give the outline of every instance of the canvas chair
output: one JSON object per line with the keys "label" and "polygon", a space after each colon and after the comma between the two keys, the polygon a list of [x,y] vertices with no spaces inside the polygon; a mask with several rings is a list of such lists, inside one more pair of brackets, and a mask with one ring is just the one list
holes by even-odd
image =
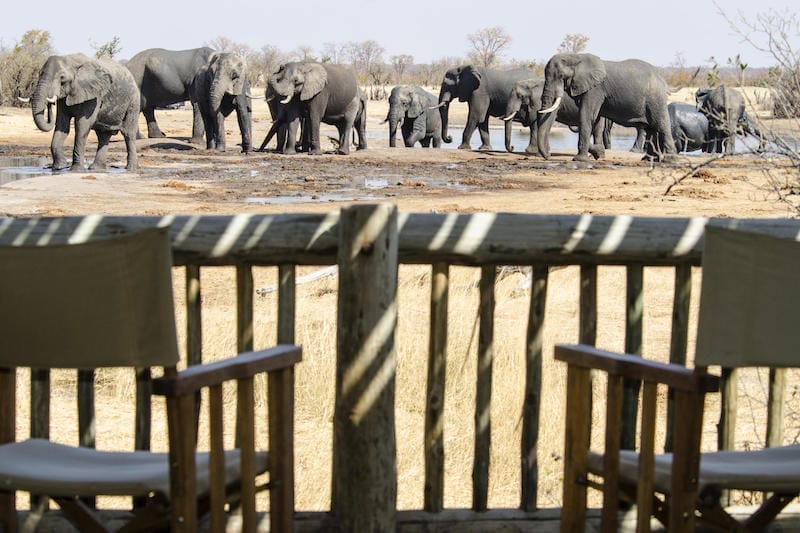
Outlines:
{"label": "canvas chair", "polygon": [[[235,488],[245,531],[256,530],[255,475],[269,470],[271,532],[292,531],[294,499],[293,464],[293,368],[301,358],[300,347],[283,345],[177,371],[178,353],[173,309],[170,244],[166,229],[152,228],[132,235],[83,244],[38,246],[0,246],[0,488],[0,529],[10,533],[17,529],[16,490],[50,497],[81,531],[106,531],[106,526],[81,498],[99,495],[128,495],[146,499],[127,526],[129,530],[151,531],[168,527],[175,531],[198,531],[198,514],[210,508],[209,529],[224,531],[226,495]],[[154,367],[163,367],[163,376],[153,381],[153,393],[166,396],[169,452],[131,451],[104,451],[67,445],[40,439],[16,440],[15,411],[16,371],[17,367],[93,369],[100,367]],[[254,439],[253,375],[268,372],[269,398],[269,453],[256,451]],[[222,383],[236,379],[239,393],[236,419],[239,449],[223,451]],[[197,453],[196,398],[201,388],[209,388],[209,453]]]}
{"label": "canvas chair", "polygon": [[[721,379],[707,372],[707,366],[783,368],[800,366],[800,331],[797,307],[800,296],[800,242],[752,233],[707,227],[703,257],[703,273],[694,371],[679,365],[655,363],[632,355],[612,353],[581,345],[556,345],[555,358],[568,364],[562,531],[584,530],[587,485],[603,490],[602,531],[616,531],[620,499],[636,503],[637,531],[650,531],[651,514],[671,531],[693,531],[696,523],[722,531],[762,531],[800,491],[800,445],[779,446],[753,451],[700,452],[704,394],[718,390]],[[622,390],[623,377],[642,381],[641,416],[638,452],[620,449]],[[602,454],[590,451],[591,373],[595,368],[608,374],[605,448]],[[657,385],[671,387],[675,414],[672,453],[654,454]],[[724,510],[719,496],[729,488],[768,492],[763,504],[741,524]]]}

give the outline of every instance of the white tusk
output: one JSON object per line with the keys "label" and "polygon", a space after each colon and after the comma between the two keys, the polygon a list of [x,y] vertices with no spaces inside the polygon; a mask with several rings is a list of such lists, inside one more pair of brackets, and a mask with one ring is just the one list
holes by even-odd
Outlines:
{"label": "white tusk", "polygon": [[507,116],[502,118],[502,120],[507,121],[512,120],[516,114],[516,112],[514,113],[512,113]]}
{"label": "white tusk", "polygon": [[28,103],[30,102],[30,98],[26,98],[20,97],[19,96],[17,97],[19,101],[24,103]]}
{"label": "white tusk", "polygon": [[442,107],[448,104],[446,103],[448,102],[443,102],[435,106],[428,107],[428,109],[437,109]]}
{"label": "white tusk", "polygon": [[293,94],[290,94],[280,101],[281,104],[287,104],[292,100]]}
{"label": "white tusk", "polygon": [[539,110],[539,114],[544,114],[552,112],[556,110],[559,106],[561,101],[561,97],[558,97],[555,101],[552,106],[546,109]]}
{"label": "white tusk", "polygon": [[50,104],[56,104],[57,102],[57,97],[53,96],[54,97],[49,97],[45,100]]}

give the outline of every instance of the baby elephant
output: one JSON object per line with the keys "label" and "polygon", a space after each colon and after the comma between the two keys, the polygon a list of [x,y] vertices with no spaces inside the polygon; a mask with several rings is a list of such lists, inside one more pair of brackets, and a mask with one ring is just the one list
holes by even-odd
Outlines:
{"label": "baby elephant", "polygon": [[[40,70],[38,83],[31,98],[33,120],[41,131],[54,131],[51,143],[54,170],[64,169],[68,165],[63,153],[63,144],[70,131],[70,126],[74,118],[75,136],[71,167],[72,171],[84,171],[84,154],[89,132],[95,130],[98,141],[97,152],[89,170],[102,170],[106,168],[109,137],[120,131],[125,139],[127,154],[127,170],[138,169],[137,155],[135,142],[140,101],[139,91],[132,75],[126,68],[111,60],[90,58],[82,54],[61,55],[50,56]],[[52,108],[54,104],[57,108],[55,115]]]}
{"label": "baby elephant", "polygon": [[389,99],[389,110],[385,122],[389,122],[389,139],[390,147],[395,147],[397,127],[400,126],[403,139],[406,147],[413,147],[418,141],[424,148],[432,145],[435,149],[441,146],[441,116],[437,107],[438,101],[434,95],[419,87],[403,85],[394,87],[391,92]]}

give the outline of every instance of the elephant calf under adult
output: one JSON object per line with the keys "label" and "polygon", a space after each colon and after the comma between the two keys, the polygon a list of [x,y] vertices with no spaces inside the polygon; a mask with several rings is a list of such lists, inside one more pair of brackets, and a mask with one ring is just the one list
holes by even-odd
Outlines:
{"label": "elephant calf under adult", "polygon": [[544,127],[548,121],[547,114],[557,110],[565,91],[579,102],[580,116],[578,150],[575,160],[588,161],[590,152],[595,158],[604,157],[604,146],[589,143],[589,137],[595,132],[599,117],[605,117],[623,126],[641,128],[645,131],[648,154],[659,158],[676,152],[671,133],[667,105],[668,86],[653,65],[637,59],[616,62],[603,60],[593,54],[556,54],[548,62],[545,68],[545,83],[542,94],[542,107],[539,118],[538,143],[540,151],[544,157],[549,157],[548,143],[549,127]]}
{"label": "elephant calf under adult", "polygon": [[365,127],[366,119],[365,101],[352,71],[342,66],[312,62],[290,62],[281,66],[279,70],[269,81],[270,87],[283,104],[288,104],[295,99],[299,99],[299,111],[302,116],[307,118],[307,123],[310,154],[317,155],[322,153],[320,139],[320,122],[333,125],[337,128],[339,135],[337,153],[348,154],[350,150],[350,137],[354,127],[358,135],[358,150],[367,148]]}
{"label": "elephant calf under adult", "polygon": [[[51,144],[54,171],[68,167],[63,151],[63,144],[70,131],[71,122],[74,118],[75,132],[71,171],[83,171],[85,148],[89,132],[94,129],[98,140],[97,152],[89,170],[104,170],[107,166],[108,143],[112,135],[120,131],[125,139],[127,154],[127,170],[133,170],[139,168],[135,143],[139,110],[139,92],[132,75],[126,68],[109,59],[94,59],[81,54],[55,55],[49,57],[40,70],[38,82],[31,98],[33,120],[41,131],[54,131]],[[54,118],[52,110],[53,104],[58,107]]]}
{"label": "elephant calf under adult", "polygon": [[424,148],[432,145],[435,149],[441,146],[441,116],[437,109],[437,100],[436,96],[417,86],[402,85],[393,88],[389,98],[389,110],[385,122],[389,122],[389,141],[390,147],[396,147],[396,134],[398,126],[400,126],[403,139],[406,147],[413,147],[418,141]]}
{"label": "elephant calf under adult", "polygon": [[235,53],[216,52],[210,56],[208,63],[199,69],[190,86],[190,97],[193,104],[197,104],[202,118],[206,135],[206,148],[222,151],[226,149],[224,119],[236,109],[242,142],[241,147],[242,152],[247,153],[251,151],[252,106],[247,79],[247,69],[245,59]]}
{"label": "elephant calf under adult", "polygon": [[[452,142],[452,137],[447,133],[449,108],[450,102],[456,98],[460,101],[468,103],[468,116],[459,149],[470,149],[470,139],[477,126],[481,139],[479,150],[491,150],[488,121],[490,116],[504,118],[511,89],[517,81],[533,78],[534,73],[526,69],[498,70],[470,65],[465,65],[449,69],[443,77],[439,97],[439,102],[442,125],[442,139],[447,143]],[[506,139],[510,139],[511,123],[506,121]]]}
{"label": "elephant calf under adult", "polygon": [[[146,119],[149,138],[160,138],[165,136],[156,122],[155,113],[156,108],[183,102],[190,100],[189,89],[195,75],[200,68],[207,64],[214,50],[207,47],[185,50],[168,50],[160,48],[147,49],[136,54],[125,64],[132,74],[141,94],[140,108]],[[191,143],[201,144],[204,129],[199,109],[193,103],[193,123]]]}
{"label": "elephant calf under adult", "polygon": [[755,136],[759,141],[758,151],[764,151],[764,137],[746,112],[744,99],[740,92],[725,86],[720,86],[712,89],[708,88],[699,89],[695,94],[698,110],[707,117],[709,125],[709,141],[712,147],[709,151],[721,153],[733,154],[735,150],[735,139],[737,134]]}
{"label": "elephant calf under adult", "polygon": [[687,152],[699,150],[706,152],[713,151],[709,137],[709,122],[705,115],[698,111],[696,107],[690,104],[681,102],[672,102],[667,105],[670,118],[672,135],[678,152]]}

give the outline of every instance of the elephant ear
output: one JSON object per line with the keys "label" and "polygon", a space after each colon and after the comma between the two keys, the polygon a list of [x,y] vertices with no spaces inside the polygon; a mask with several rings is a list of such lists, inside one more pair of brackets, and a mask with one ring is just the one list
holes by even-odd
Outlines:
{"label": "elephant ear", "polygon": [[463,102],[469,100],[466,95],[470,95],[480,86],[483,74],[481,70],[471,65],[467,65],[462,68],[459,74],[459,100]]}
{"label": "elephant ear", "polygon": [[101,96],[109,91],[113,82],[111,74],[98,61],[90,61],[79,66],[76,70],[71,86],[70,90],[66,97],[65,103],[69,106],[76,105],[97,98]]}
{"label": "elephant ear", "polygon": [[416,118],[422,114],[424,109],[423,104],[418,93],[412,90],[409,95],[410,97],[410,103],[408,109],[407,114],[409,118]]}
{"label": "elephant ear", "polygon": [[585,54],[580,58],[582,59],[575,64],[573,76],[568,86],[569,95],[574,97],[584,93],[596,86],[604,80],[606,76],[606,71],[603,62],[600,58],[589,54]]}
{"label": "elephant ear", "polygon": [[306,101],[320,93],[327,83],[327,72],[323,65],[316,63],[310,63],[312,64],[307,64],[303,70],[304,74],[304,78],[303,87],[300,94],[301,100]]}

